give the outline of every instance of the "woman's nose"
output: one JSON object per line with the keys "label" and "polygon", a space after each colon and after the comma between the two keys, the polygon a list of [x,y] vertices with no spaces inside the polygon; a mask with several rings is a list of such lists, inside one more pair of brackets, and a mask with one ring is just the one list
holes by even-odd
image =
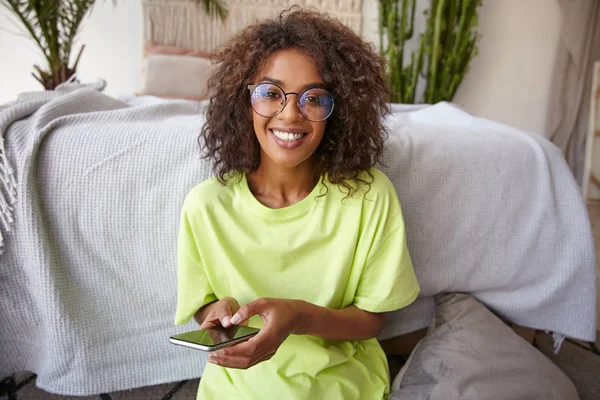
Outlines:
{"label": "woman's nose", "polygon": [[291,122],[298,121],[304,119],[304,117],[301,112],[297,100],[297,96],[292,97],[288,97],[283,109],[278,115],[277,117],[283,121]]}

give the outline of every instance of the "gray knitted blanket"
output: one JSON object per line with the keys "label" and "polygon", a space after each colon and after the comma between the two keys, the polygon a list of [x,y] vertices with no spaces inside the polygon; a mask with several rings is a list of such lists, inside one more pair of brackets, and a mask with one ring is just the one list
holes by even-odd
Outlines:
{"label": "gray knitted blanket", "polygon": [[[189,189],[211,175],[209,163],[200,158],[197,138],[203,122],[202,109],[193,102],[173,101],[131,106],[87,88],[74,91],[32,94],[13,105],[0,107],[1,158],[0,204],[4,250],[0,260],[0,377],[22,369],[38,373],[37,384],[47,391],[72,395],[87,395],[192,378],[201,374],[207,358],[201,352],[170,345],[167,337],[195,326],[173,327],[176,298],[176,241],[180,206]],[[433,311],[433,295],[444,292],[469,292],[508,321],[584,340],[595,338],[595,277],[592,235],[581,195],[559,151],[545,139],[469,115],[447,103],[426,107],[397,107],[387,121],[390,132],[383,168],[395,185],[403,207],[408,243],[422,290],[419,300],[405,309],[390,314],[382,339],[428,326]]]}

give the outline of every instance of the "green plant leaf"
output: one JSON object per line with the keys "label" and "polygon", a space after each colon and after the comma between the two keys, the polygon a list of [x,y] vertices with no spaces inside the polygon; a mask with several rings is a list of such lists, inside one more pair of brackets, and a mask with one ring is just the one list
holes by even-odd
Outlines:
{"label": "green plant leaf", "polygon": [[477,8],[482,4],[482,0],[429,0],[430,8],[425,10],[426,24],[425,31],[420,34],[419,49],[410,53],[410,63],[404,67],[402,60],[406,39],[413,34],[412,29],[414,22],[414,9],[410,10],[409,3],[415,3],[410,0],[380,0],[380,23],[379,30],[380,38],[387,38],[387,49],[381,48],[381,54],[387,61],[390,89],[393,94],[392,101],[396,99],[413,104],[416,98],[416,87],[420,77],[426,80],[424,98],[426,102],[434,103],[443,100],[451,101],[458,87],[468,70],[469,63],[477,54],[476,44],[479,38],[477,31],[478,20]]}
{"label": "green plant leaf", "polygon": [[226,4],[224,0],[196,0],[197,3],[202,2],[205,10],[207,14],[212,16],[219,17],[223,21],[225,20],[229,12],[227,8]]}
{"label": "green plant leaf", "polygon": [[[47,62],[46,71],[34,65],[37,75],[33,74],[36,79],[43,83],[46,88],[53,88],[67,79],[76,72],[77,64],[83,50],[84,45],[79,49],[74,63],[70,65],[74,41],[80,29],[83,19],[88,15],[96,0],[0,0],[0,4],[9,10],[21,23],[44,56]],[[224,0],[195,0],[199,3],[202,2],[207,13],[223,20],[227,17],[228,11]],[[117,5],[117,0],[112,0],[113,5]]]}

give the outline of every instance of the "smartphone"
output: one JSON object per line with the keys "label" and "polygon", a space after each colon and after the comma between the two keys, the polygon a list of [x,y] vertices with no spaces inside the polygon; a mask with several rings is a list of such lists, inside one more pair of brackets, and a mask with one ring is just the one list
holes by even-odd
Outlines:
{"label": "smartphone", "polygon": [[172,336],[168,339],[170,343],[209,352],[218,350],[247,340],[256,335],[261,329],[244,326],[234,326],[228,328],[216,327],[192,331]]}

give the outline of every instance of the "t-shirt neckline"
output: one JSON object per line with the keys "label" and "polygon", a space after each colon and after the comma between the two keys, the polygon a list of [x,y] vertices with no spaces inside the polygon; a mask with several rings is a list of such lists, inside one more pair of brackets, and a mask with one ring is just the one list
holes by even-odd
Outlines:
{"label": "t-shirt neckline", "polygon": [[260,215],[271,218],[289,218],[301,215],[307,213],[316,203],[316,198],[320,193],[323,188],[322,184],[324,179],[322,176],[313,189],[305,198],[294,204],[281,208],[271,208],[266,206],[259,201],[250,190],[246,173],[242,173],[242,178],[238,185],[242,195],[246,199],[249,208]]}

